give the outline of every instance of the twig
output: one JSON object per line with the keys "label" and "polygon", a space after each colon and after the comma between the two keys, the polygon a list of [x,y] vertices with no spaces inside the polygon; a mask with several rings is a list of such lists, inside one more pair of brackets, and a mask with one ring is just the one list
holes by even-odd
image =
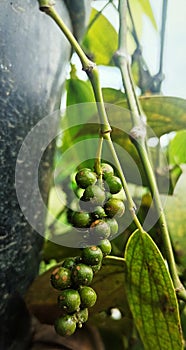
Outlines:
{"label": "twig", "polygon": [[169,234],[167,224],[160,197],[154,173],[149,159],[147,150],[145,142],[146,136],[145,127],[145,123],[143,123],[144,115],[142,110],[138,99],[136,94],[129,63],[127,48],[126,15],[127,17],[127,0],[119,0],[120,27],[119,34],[119,39],[118,50],[116,54],[117,59],[116,61],[119,68],[120,69],[129,107],[132,112],[132,116],[133,128],[131,131],[131,138],[137,150],[141,160],[148,180],[149,186],[153,199],[156,210],[158,214],[158,220],[162,236],[165,252],[175,289],[180,299],[186,300],[186,291],[180,281],[177,270]]}
{"label": "twig", "polygon": [[114,147],[110,135],[112,130],[110,126],[105,108],[103,99],[98,70],[96,64],[89,60],[73,35],[67,27],[59,15],[54,8],[50,0],[39,0],[40,10],[44,12],[52,18],[56,23],[67,38],[78,55],[81,61],[83,69],[87,74],[90,80],[93,89],[99,115],[101,127],[101,131],[100,132],[103,139],[107,140],[107,143],[110,149],[117,167],[118,173],[121,179],[128,203],[130,212],[133,219],[138,229],[143,233],[144,231],[140,223],[136,214],[136,207],[130,194],[128,186],[121,166]]}
{"label": "twig", "polygon": [[87,32],[88,32],[97,19],[99,18],[102,13],[107,7],[111,2],[112,4],[112,0],[109,0],[101,9],[101,10],[96,13],[96,14],[90,22],[87,27],[86,33]]}

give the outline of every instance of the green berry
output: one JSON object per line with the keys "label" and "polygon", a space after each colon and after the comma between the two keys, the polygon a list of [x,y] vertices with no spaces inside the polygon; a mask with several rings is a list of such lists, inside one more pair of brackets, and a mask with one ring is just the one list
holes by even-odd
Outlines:
{"label": "green berry", "polygon": [[104,221],[106,221],[110,228],[110,238],[118,232],[118,224],[115,218],[108,218]]}
{"label": "green berry", "polygon": [[83,308],[85,309],[80,310],[76,313],[76,317],[78,326],[80,328],[82,327],[82,323],[85,323],[88,319],[88,308]]}
{"label": "green berry", "polygon": [[87,247],[83,249],[82,254],[82,259],[85,264],[90,265],[96,265],[102,262],[103,256],[102,252],[100,248],[96,246],[90,246],[92,247]]}
{"label": "green berry", "polygon": [[70,270],[78,263],[81,261],[81,257],[79,256],[75,257],[69,257],[65,258],[65,259],[62,264],[62,267],[64,267]]}
{"label": "green berry", "polygon": [[112,194],[110,192],[106,191],[105,194],[106,199],[105,202],[112,198]]}
{"label": "green berry", "polygon": [[89,226],[91,222],[91,218],[89,213],[83,212],[74,212],[72,218],[72,223],[74,227],[80,228],[84,228],[89,227]]}
{"label": "green berry", "polygon": [[112,166],[106,163],[102,163],[101,165],[103,177],[104,180],[109,176],[114,174],[114,170],[113,170]]}
{"label": "green berry", "polygon": [[93,276],[93,271],[91,267],[84,264],[77,264],[72,270],[72,279],[75,285],[88,285],[92,282]]}
{"label": "green berry", "polygon": [[93,206],[102,206],[105,200],[105,191],[97,185],[91,185],[86,188],[83,194],[82,200],[86,201],[90,201]]}
{"label": "green berry", "polygon": [[97,294],[96,293],[91,287],[83,286],[84,287],[80,287],[79,292],[81,300],[81,307],[84,308],[89,308],[93,306],[96,302],[97,298]]}
{"label": "green berry", "polygon": [[125,206],[122,200],[117,199],[115,198],[111,198],[105,203],[104,208],[105,212],[109,218],[117,217],[121,217],[124,214],[125,210]]}
{"label": "green berry", "polygon": [[68,288],[71,286],[71,271],[69,269],[62,267],[57,267],[53,272],[51,276],[51,282],[52,286],[56,289],[61,290]]}
{"label": "green berry", "polygon": [[73,334],[75,332],[76,328],[76,318],[74,316],[70,315],[66,315],[62,317],[57,318],[54,325],[57,335],[58,334],[62,336],[69,336]]}
{"label": "green berry", "polygon": [[72,313],[78,310],[79,309],[81,300],[80,301],[80,296],[77,290],[69,289],[67,289],[63,291],[62,292],[58,297],[58,304],[60,309],[67,313]]}
{"label": "green berry", "polygon": [[109,255],[111,252],[112,247],[110,241],[107,239],[103,239],[105,240],[102,240],[99,244],[100,249],[102,250],[103,256]]}
{"label": "green berry", "polygon": [[84,189],[90,185],[94,184],[96,182],[97,178],[96,173],[94,173],[91,169],[87,168],[82,168],[84,169],[79,170],[76,175],[75,178],[76,182],[79,187]]}
{"label": "green berry", "polygon": [[90,227],[90,233],[95,240],[95,241],[103,239],[108,238],[110,234],[110,228],[106,221],[102,220],[97,220],[93,222]]}
{"label": "green berry", "polygon": [[106,217],[105,211],[104,211],[103,207],[99,206],[97,206],[96,208],[95,206],[94,213],[93,211],[92,216],[94,220],[98,219],[102,219],[102,218]]}
{"label": "green berry", "polygon": [[102,267],[102,263],[98,263],[100,264],[92,265],[91,267],[92,269],[94,274],[98,272],[101,268]]}
{"label": "green berry", "polygon": [[108,186],[111,194],[115,194],[119,192],[122,188],[122,184],[120,178],[112,175],[113,176],[108,176],[106,179],[106,183]]}

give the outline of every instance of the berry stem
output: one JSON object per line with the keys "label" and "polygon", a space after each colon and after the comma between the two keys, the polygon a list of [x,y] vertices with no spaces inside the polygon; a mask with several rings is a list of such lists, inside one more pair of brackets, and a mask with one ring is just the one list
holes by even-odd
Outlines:
{"label": "berry stem", "polygon": [[100,180],[102,180],[102,176],[101,161],[102,150],[103,142],[103,137],[104,136],[100,135],[98,146],[97,152],[94,164],[95,170]]}
{"label": "berry stem", "polygon": [[107,261],[108,263],[112,261],[116,262],[120,262],[124,264],[125,264],[125,259],[117,256],[108,255],[110,256],[107,256],[104,258],[106,263]]}
{"label": "berry stem", "polygon": [[54,7],[54,2],[51,0],[38,0],[40,10],[50,16],[60,28],[72,46],[74,48],[80,59],[82,64],[83,70],[88,71],[90,71],[94,68],[95,64],[89,59],[87,57],[82,49],[78,44],[77,41],[72,33],[65,24],[57,12]]}
{"label": "berry stem", "polygon": [[120,22],[119,31],[119,37],[118,50],[115,55],[115,60],[117,65],[120,70],[125,91],[129,108],[132,112],[131,115],[133,126],[131,133],[132,140],[137,150],[141,160],[148,180],[149,186],[154,203],[158,216],[158,220],[162,236],[165,252],[175,289],[179,298],[186,301],[186,291],[180,281],[178,274],[173,252],[166,220],[161,201],[158,188],[153,170],[149,158],[146,143],[146,133],[144,120],[146,120],[146,118],[137,97],[130,67],[130,61],[127,49],[127,28],[126,24],[127,12],[127,0],[119,0],[119,7],[118,9]]}
{"label": "berry stem", "polygon": [[[130,194],[126,180],[120,163],[116,152],[110,135],[112,130],[110,126],[104,104],[102,92],[99,75],[98,69],[95,63],[89,60],[82,49],[77,41],[71,32],[67,27],[53,6],[53,2],[50,0],[38,0],[39,4],[40,10],[44,12],[52,18],[56,23],[69,41],[79,57],[82,64],[83,69],[87,74],[90,80],[93,89],[99,115],[101,128],[100,135],[104,139],[108,141],[108,146],[110,149],[114,160],[116,164],[119,176],[121,179],[122,183],[126,196],[129,205],[129,209],[132,217],[137,227],[141,232],[145,232],[144,231],[140,222],[136,214],[136,207]],[[99,170],[99,164],[98,166],[98,172]]]}

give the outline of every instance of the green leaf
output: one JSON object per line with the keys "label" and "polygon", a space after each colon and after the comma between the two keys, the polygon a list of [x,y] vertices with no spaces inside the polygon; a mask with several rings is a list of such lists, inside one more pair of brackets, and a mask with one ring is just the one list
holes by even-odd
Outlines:
{"label": "green leaf", "polygon": [[[148,97],[144,96],[139,98],[143,109],[147,116],[148,123],[158,137],[159,137],[166,133],[179,130],[184,129],[186,124],[186,100],[181,98],[162,96],[150,96]],[[103,93],[105,102],[112,103],[124,108],[128,108],[125,94],[118,90],[107,88],[103,89]],[[130,117],[128,114],[128,118]],[[127,120],[124,121],[127,122]]]}
{"label": "green leaf", "polygon": [[176,252],[178,260],[186,270],[186,229],[185,225],[186,221],[186,209],[185,211],[186,205],[186,166],[185,164],[181,166],[182,172],[176,184],[173,195],[165,197],[166,196],[161,196],[162,200],[165,204],[165,208],[164,208],[172,241],[173,241],[174,248]]}
{"label": "green leaf", "polygon": [[90,1],[69,0],[65,0],[65,4],[67,7],[70,14],[71,22],[72,20],[73,31],[75,35],[76,38],[81,39],[84,33],[86,25],[87,25],[87,21],[89,14],[90,5]]}
{"label": "green leaf", "polygon": [[160,252],[149,235],[136,230],[130,238],[127,244],[125,255],[127,270],[126,287],[128,300],[134,319],[137,328],[144,345],[144,350],[179,350],[183,349],[181,329],[179,316],[177,299],[172,281],[170,275]]}
{"label": "green leaf", "polygon": [[[117,41],[118,36],[114,28],[111,24],[102,13],[100,15],[93,24],[88,31],[83,41],[83,47],[87,52],[88,54],[93,55],[93,61],[100,65],[108,65],[112,63],[112,59],[113,55],[117,49]],[[98,11],[92,8],[91,18],[90,16],[90,22],[97,15]]]}
{"label": "green leaf", "polygon": [[169,145],[168,152],[169,159],[169,163],[172,165],[177,165],[181,164],[186,163],[186,130],[180,130],[182,131],[178,131],[175,136],[171,141]]}
{"label": "green leaf", "polygon": [[90,81],[85,81],[81,80],[76,77],[72,77],[71,79],[67,80],[66,84],[67,94],[67,106],[74,104],[84,103],[89,102],[94,102],[94,96],[93,91],[91,86]]}
{"label": "green leaf", "polygon": [[[63,138],[62,143],[63,141],[62,152],[63,152],[72,145],[74,144],[75,137],[83,127],[89,119],[96,111],[96,104],[91,104],[88,109],[88,103],[95,102],[93,91],[89,80],[85,81],[82,80],[77,77],[72,65],[71,75],[71,79],[67,80],[66,84],[67,94],[67,105],[66,114],[63,118],[62,123],[62,129],[65,130],[62,136]],[[78,122],[80,115],[81,117],[81,121]],[[84,122],[84,124],[81,123],[82,119]],[[85,108],[85,103],[87,104]],[[74,107],[68,107],[73,106]]]}
{"label": "green leaf", "polygon": [[[126,295],[124,286],[125,274],[126,265],[125,267],[125,261],[120,259],[112,259],[107,257],[104,262],[102,269],[96,274],[93,281],[92,286],[95,290],[99,296],[98,300],[94,307],[93,311],[98,312],[106,310],[110,307],[119,307],[123,306],[127,307]],[[119,296],[116,298],[116,294]],[[129,310],[128,308],[128,313],[130,313]],[[107,288],[109,284],[109,289]]]}
{"label": "green leaf", "polygon": [[151,5],[149,0],[140,0],[139,3],[141,6],[143,10],[143,11],[145,14],[150,20],[155,29],[157,30],[157,26],[156,22],[152,9]]}
{"label": "green leaf", "polygon": [[149,124],[152,129],[153,129],[157,136],[160,136],[164,134],[172,131],[176,131],[185,128],[186,122],[186,100],[181,98],[174,97],[160,96],[154,96],[150,97],[141,97],[140,99],[142,106],[144,110],[147,115]]}

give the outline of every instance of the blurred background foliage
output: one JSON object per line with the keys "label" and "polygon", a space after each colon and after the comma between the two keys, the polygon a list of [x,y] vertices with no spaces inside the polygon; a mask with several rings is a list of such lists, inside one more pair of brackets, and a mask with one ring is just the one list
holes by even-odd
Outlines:
{"label": "blurred background foliage", "polygon": [[[149,28],[155,32],[160,44],[157,48],[157,57],[161,48],[162,30],[161,24],[157,23],[150,0],[143,1],[131,0],[127,25],[128,29],[128,46],[131,57],[132,69],[137,91],[141,105],[147,117],[148,132],[147,141],[150,157],[156,177],[167,218],[174,250],[181,278],[185,283],[186,279],[186,231],[185,227],[186,217],[185,205],[186,201],[186,100],[176,96],[165,96],[162,91],[161,86],[166,61],[159,62],[159,66],[156,73],[152,74],[143,54],[143,50],[140,44],[144,29],[148,23]],[[28,305],[43,322],[52,322],[53,318],[56,313],[56,297],[52,292],[49,284],[50,268],[68,256],[74,256],[79,254],[77,248],[65,247],[54,243],[56,237],[67,233],[70,228],[63,224],[67,224],[66,209],[69,199],[63,190],[73,180],[76,169],[73,156],[64,161],[62,154],[72,147],[75,153],[77,143],[84,140],[97,137],[99,128],[93,92],[89,81],[81,70],[78,59],[74,53],[69,70],[69,76],[66,83],[66,93],[62,101],[62,113],[61,128],[62,132],[56,141],[56,153],[54,165],[54,185],[50,193],[49,210],[57,221],[48,218],[47,223],[46,238],[40,270],[40,276],[32,287],[27,296]],[[117,49],[118,34],[117,1],[92,1],[92,11],[87,29],[82,42],[82,46],[87,55],[97,63],[103,83],[103,94],[110,122],[113,127],[112,137],[113,141],[129,154],[130,158],[124,159],[122,165],[125,172],[131,193],[137,206],[140,219],[143,223],[150,207],[153,213],[152,201],[146,177],[136,150],[129,137],[129,132],[132,126],[124,90],[121,83],[121,78],[114,62],[114,55]],[[98,302],[92,310],[89,322],[99,328],[107,350],[115,348],[118,350],[122,349],[141,350],[143,347],[133,323],[132,318],[125,295],[125,287],[124,269],[121,263],[114,263],[108,259],[94,281],[94,287],[99,296]],[[122,233],[112,241],[112,255],[122,256],[129,236],[135,228],[132,222]],[[150,233],[160,248],[162,243],[157,224],[151,228]],[[89,150],[78,150],[76,156],[80,165]],[[183,331],[186,332],[186,318],[184,310],[182,313]],[[135,165],[139,170],[141,183],[135,175]],[[104,14],[107,7],[112,8],[106,17]],[[109,76],[109,83],[105,84],[104,75]],[[45,308],[51,309],[47,320]],[[91,161],[85,165],[92,166]],[[40,293],[41,285],[44,292]]]}

